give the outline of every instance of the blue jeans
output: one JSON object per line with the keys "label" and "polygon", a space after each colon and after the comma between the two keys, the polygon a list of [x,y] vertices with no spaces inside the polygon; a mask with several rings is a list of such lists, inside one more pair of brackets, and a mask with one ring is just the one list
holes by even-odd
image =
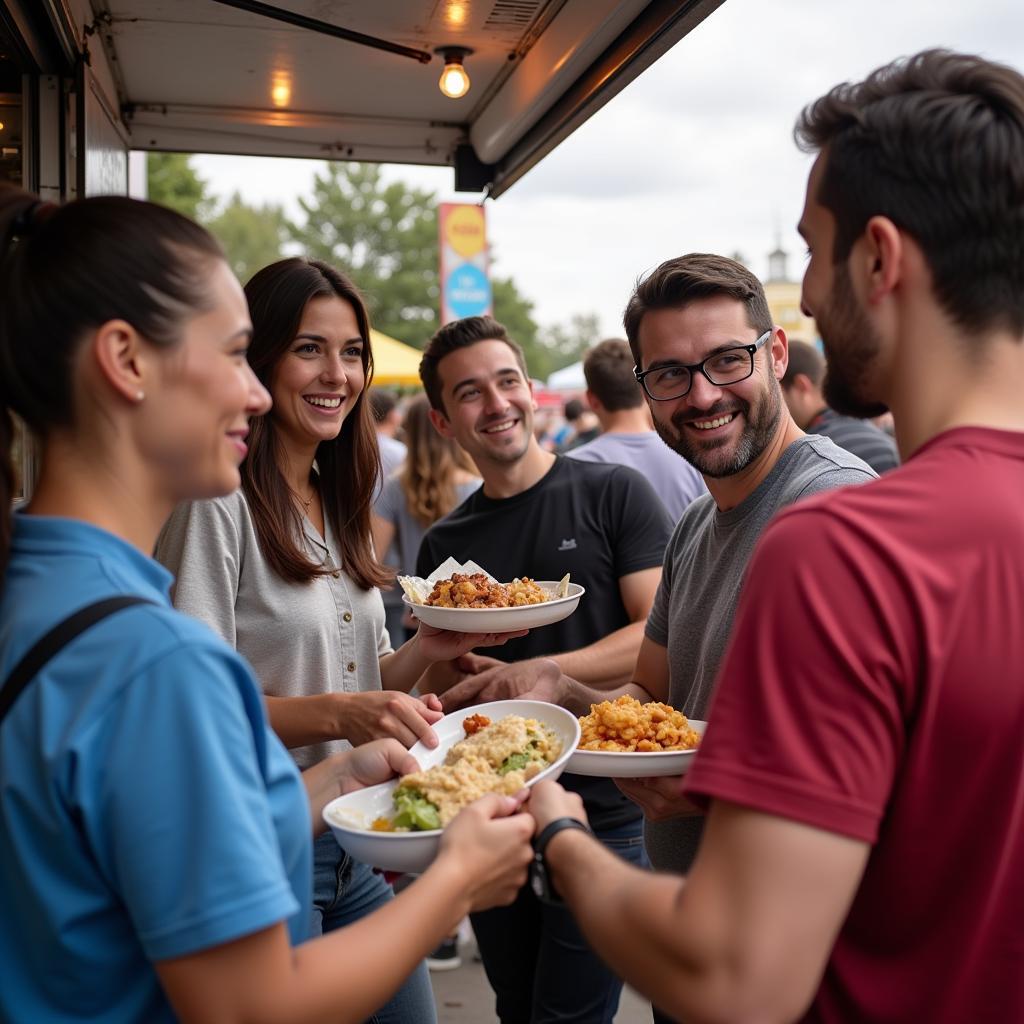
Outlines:
{"label": "blue jeans", "polygon": [[[513,905],[472,915],[472,921],[488,980],[496,995],[496,1013],[503,1024],[611,1024],[618,1008],[622,983],[588,945],[568,908],[541,904],[528,885],[520,891]],[[640,867],[649,867],[644,850],[641,819],[616,828],[597,832],[597,839],[625,860]]]}
{"label": "blue jeans", "polygon": [[[317,838],[314,843],[314,885],[311,935],[315,936],[343,927],[367,916],[393,898],[391,887],[367,865],[353,860],[341,850],[331,832]],[[375,1024],[436,1024],[434,997],[426,965],[421,962],[388,1003],[368,1019]]]}

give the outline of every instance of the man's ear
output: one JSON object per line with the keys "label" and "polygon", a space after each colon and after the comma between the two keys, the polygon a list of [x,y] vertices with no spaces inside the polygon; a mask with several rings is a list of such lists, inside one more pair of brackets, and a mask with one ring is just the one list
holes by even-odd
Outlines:
{"label": "man's ear", "polygon": [[877,303],[891,294],[900,282],[904,273],[905,244],[899,228],[887,217],[875,216],[868,220],[861,241],[861,252],[852,264],[858,266],[863,282],[863,294],[867,303]]}
{"label": "man's ear", "polygon": [[585,393],[588,406],[595,414],[603,408],[599,398],[588,388]]}
{"label": "man's ear", "polygon": [[449,422],[444,413],[432,407],[429,411],[429,417],[431,422],[438,433],[443,437],[447,439],[455,439]]}
{"label": "man's ear", "polygon": [[144,399],[148,375],[151,371],[152,353],[145,347],[141,337],[133,326],[126,321],[117,319],[105,322],[96,329],[88,350],[91,354],[102,379],[106,381],[115,392],[133,404]]}
{"label": "man's ear", "polygon": [[785,373],[788,366],[788,340],[784,330],[778,326],[773,326],[773,336],[770,341],[770,347],[774,373],[776,379],[781,380]]}

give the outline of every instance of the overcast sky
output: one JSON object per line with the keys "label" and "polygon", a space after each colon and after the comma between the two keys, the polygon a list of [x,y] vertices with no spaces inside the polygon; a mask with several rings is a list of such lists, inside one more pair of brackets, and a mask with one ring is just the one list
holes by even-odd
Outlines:
{"label": "overcast sky", "polygon": [[[796,230],[809,160],[792,144],[792,125],[801,107],[837,82],[858,79],[889,59],[934,45],[991,56],[1024,71],[1024,0],[726,0],[725,4],[494,203],[486,204],[494,272],[511,278],[536,305],[535,318],[543,325],[566,321],[573,313],[598,313],[604,334],[621,335],[621,312],[636,277],[663,260],[690,251],[737,252],[761,276],[778,237],[789,254],[790,277],[801,276],[804,250]],[[293,214],[298,212],[295,199],[308,192],[319,161],[199,156],[195,165],[215,193],[226,195],[237,188],[248,202],[282,201]],[[451,169],[391,166],[386,174],[435,191],[442,200],[471,201],[474,196],[453,191]]]}

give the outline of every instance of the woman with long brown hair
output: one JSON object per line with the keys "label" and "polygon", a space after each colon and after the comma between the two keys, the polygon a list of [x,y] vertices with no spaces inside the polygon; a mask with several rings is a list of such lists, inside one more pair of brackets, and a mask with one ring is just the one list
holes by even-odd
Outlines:
{"label": "woman with long brown hair", "polygon": [[[213,498],[237,489],[250,418],[266,414],[270,398],[245,361],[251,328],[244,296],[215,240],[204,230],[169,209],[120,197],[88,198],[59,208],[0,183],[0,510],[0,939],[0,1019],[26,1021],[102,1020],[116,1022],[366,1020],[473,903],[509,902],[525,878],[532,821],[525,814],[506,817],[514,801],[493,799],[476,803],[446,829],[439,858],[393,905],[339,933],[310,942],[312,828],[322,832],[321,808],[335,795],[410,770],[416,762],[391,738],[328,757],[301,775],[270,729],[253,670],[222,638],[169,604],[170,574],[148,556],[166,516],[181,501]],[[7,516],[12,496],[12,413],[20,417],[41,445],[40,473],[28,504]]]}
{"label": "woman with long brown hair", "polygon": [[[176,576],[175,606],[206,621],[253,664],[267,698],[270,723],[303,769],[349,747],[379,737],[394,737],[408,747],[420,739],[437,742],[430,725],[441,717],[439,701],[432,694],[421,700],[407,694],[430,663],[455,658],[473,647],[504,642],[505,636],[447,633],[423,625],[411,640],[392,651],[378,587],[387,577],[374,556],[370,533],[370,504],[380,474],[378,449],[366,389],[373,372],[368,314],[360,294],[349,279],[326,263],[295,257],[260,270],[245,287],[254,331],[249,356],[254,372],[274,398],[270,412],[253,419],[249,454],[242,466],[242,490],[230,496],[177,508],[161,536],[156,555]],[[340,928],[382,906],[393,894],[381,877],[343,853],[329,834],[315,844],[313,928],[319,932]],[[376,1020],[430,1022],[434,1003],[426,971],[420,967]]]}
{"label": "woman with long brown hair", "polygon": [[[423,394],[410,401],[403,418],[402,426],[407,452],[405,461],[384,483],[374,505],[371,521],[375,551],[387,554],[384,560],[389,569],[397,568],[400,573],[414,576],[419,545],[426,530],[435,522],[451,511],[481,485],[481,481],[471,457],[454,441],[441,436],[430,422],[428,401]],[[393,574],[388,577],[392,588],[383,595],[390,635],[401,637],[406,630],[415,630],[415,625],[405,615],[405,605],[393,599],[401,595]]]}

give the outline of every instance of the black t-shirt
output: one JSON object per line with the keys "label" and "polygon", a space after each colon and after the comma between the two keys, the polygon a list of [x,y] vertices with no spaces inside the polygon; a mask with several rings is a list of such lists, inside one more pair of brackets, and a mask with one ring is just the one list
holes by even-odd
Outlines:
{"label": "black t-shirt", "polygon": [[[553,467],[536,485],[506,500],[487,498],[482,487],[426,532],[417,558],[417,575],[426,576],[450,555],[462,562],[472,559],[501,581],[524,575],[537,580],[558,580],[567,573],[587,590],[573,615],[485,653],[510,662],[575,650],[596,642],[630,622],[617,585],[622,576],[660,566],[673,525],[659,498],[641,474],[627,467],[557,457]],[[593,828],[610,829],[639,817],[639,809],[608,780],[566,775],[560,781],[584,796]]]}

